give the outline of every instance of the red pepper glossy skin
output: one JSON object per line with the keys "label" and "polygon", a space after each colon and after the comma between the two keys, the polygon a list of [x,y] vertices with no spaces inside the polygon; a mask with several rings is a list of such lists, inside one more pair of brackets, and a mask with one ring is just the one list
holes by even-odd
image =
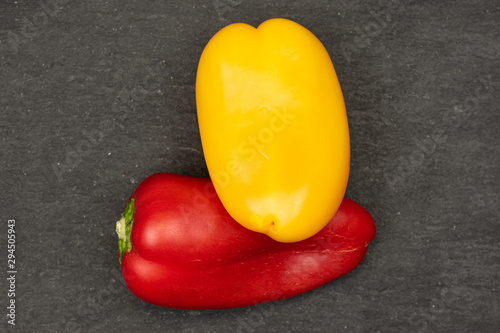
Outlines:
{"label": "red pepper glossy skin", "polygon": [[275,241],[266,235],[248,230],[231,218],[216,195],[209,178],[197,178],[172,174],[160,173],[149,177],[141,183],[131,197],[136,201],[131,232],[132,251],[123,254],[121,266],[124,279],[131,292],[144,301],[160,306],[183,309],[220,309],[246,306],[295,296],[318,287],[346,274],[357,266],[364,257],[368,243],[375,237],[375,227],[372,217],[363,207],[345,197],[336,214],[326,227],[312,237],[296,243],[283,243]]}

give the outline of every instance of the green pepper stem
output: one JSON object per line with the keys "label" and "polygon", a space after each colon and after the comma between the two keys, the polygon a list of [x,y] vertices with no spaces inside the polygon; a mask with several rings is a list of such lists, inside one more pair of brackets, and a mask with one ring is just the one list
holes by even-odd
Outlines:
{"label": "green pepper stem", "polygon": [[131,230],[133,222],[134,208],[134,200],[132,197],[127,203],[123,212],[120,220],[116,222],[116,232],[118,235],[119,259],[120,265],[124,254],[131,251],[132,247],[130,235]]}

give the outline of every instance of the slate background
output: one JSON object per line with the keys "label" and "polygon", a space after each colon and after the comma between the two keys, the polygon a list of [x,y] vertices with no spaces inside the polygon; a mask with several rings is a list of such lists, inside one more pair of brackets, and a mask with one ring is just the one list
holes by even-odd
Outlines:
{"label": "slate background", "polygon": [[[0,102],[1,118],[0,237],[1,241],[0,304],[3,330],[30,332],[494,332],[500,327],[499,289],[499,129],[500,8],[497,1],[260,1],[238,0],[190,1],[105,1],[43,0],[39,2],[12,0],[0,2]],[[198,59],[209,38],[228,23],[245,22],[254,25],[273,17],[287,17],[307,27],[322,41],[332,58],[346,98],[352,143],[352,166],[347,196],[364,205],[375,218],[378,233],[361,265],[352,273],[304,295],[271,304],[223,311],[181,311],[151,306],[134,297],[123,284],[116,255],[117,246],[114,226],[128,197],[144,177],[157,172],[170,172],[196,176],[207,176],[198,132],[195,104],[195,77]],[[16,327],[6,324],[7,219],[15,219],[17,240]]]}

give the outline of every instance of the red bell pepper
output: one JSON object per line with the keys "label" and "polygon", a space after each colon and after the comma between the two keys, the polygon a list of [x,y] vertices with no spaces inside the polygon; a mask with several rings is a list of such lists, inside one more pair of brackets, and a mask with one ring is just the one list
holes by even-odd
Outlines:
{"label": "red bell pepper", "polygon": [[119,236],[119,251],[122,273],[126,284],[133,294],[145,301],[160,306],[183,309],[219,309],[245,306],[292,297],[318,287],[346,274],[357,266],[365,255],[368,243],[375,237],[375,227],[372,217],[363,207],[345,197],[335,216],[319,233],[303,241],[292,243],[277,242],[266,235],[248,230],[231,218],[217,197],[210,178],[199,178],[163,173],[150,176],[141,183],[130,198],[121,219],[116,225]]}

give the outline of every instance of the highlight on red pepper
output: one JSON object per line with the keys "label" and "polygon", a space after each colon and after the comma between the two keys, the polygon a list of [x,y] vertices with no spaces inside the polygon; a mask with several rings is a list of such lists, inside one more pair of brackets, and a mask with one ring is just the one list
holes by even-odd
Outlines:
{"label": "highlight on red pepper", "polygon": [[128,201],[121,218],[116,225],[119,241],[119,256],[124,281],[132,293],[144,301],[160,306],[182,309],[220,309],[247,306],[292,297],[316,288],[350,272],[361,262],[366,252],[368,243],[375,237],[375,227],[372,217],[363,207],[351,200],[344,198],[336,214],[322,230],[308,239],[293,243],[277,242],[266,235],[246,229],[234,220],[227,212],[216,194],[210,178],[200,178],[164,173],[159,173],[146,178],[137,188]]}

